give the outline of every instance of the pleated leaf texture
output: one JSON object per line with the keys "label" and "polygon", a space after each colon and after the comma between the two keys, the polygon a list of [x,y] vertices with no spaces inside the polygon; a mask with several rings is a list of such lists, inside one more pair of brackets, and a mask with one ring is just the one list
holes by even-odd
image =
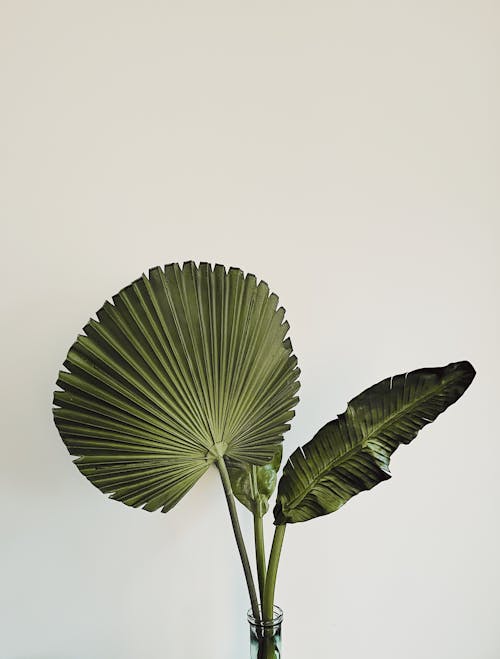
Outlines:
{"label": "pleated leaf texture", "polygon": [[54,418],[61,436],[80,471],[102,491],[128,505],[166,512],[173,507],[220,456],[258,465],[269,463],[282,441],[297,402],[299,371],[290,340],[286,337],[289,327],[276,295],[271,293],[266,283],[238,269],[190,262],[154,268],[118,293],[97,312],[97,320],[91,319],[70,349],[57,383],[61,390],[54,393]]}
{"label": "pleated leaf texture", "polygon": [[276,524],[301,522],[336,511],[354,495],[390,478],[389,465],[390,457],[400,444],[408,444],[415,438],[420,429],[433,421],[462,395],[474,378],[475,372],[470,362],[463,361],[436,368],[426,368],[388,378],[361,393],[349,403],[346,412],[321,428],[311,441],[294,452],[286,464],[278,488],[277,500],[274,512]]}

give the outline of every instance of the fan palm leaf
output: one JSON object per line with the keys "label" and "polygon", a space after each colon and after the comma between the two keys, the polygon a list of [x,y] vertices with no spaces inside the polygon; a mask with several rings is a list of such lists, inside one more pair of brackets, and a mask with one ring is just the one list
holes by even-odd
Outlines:
{"label": "fan palm leaf", "polygon": [[81,473],[102,491],[131,506],[166,512],[173,507],[216,460],[223,456],[241,463],[264,465],[273,458],[289,425],[297,399],[299,369],[287,334],[288,326],[276,295],[271,293],[266,283],[238,269],[191,262],[154,268],[115,295],[89,321],[70,349],[57,383],[59,390],[54,393],[54,419],[61,436]]}

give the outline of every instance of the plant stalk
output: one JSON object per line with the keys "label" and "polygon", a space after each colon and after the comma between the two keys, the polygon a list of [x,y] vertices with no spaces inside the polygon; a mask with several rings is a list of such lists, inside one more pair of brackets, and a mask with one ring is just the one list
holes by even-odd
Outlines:
{"label": "plant stalk", "polygon": [[286,526],[286,524],[276,526],[268,565],[265,583],[263,606],[263,620],[270,621],[273,619],[273,614],[274,598],[277,572]]}
{"label": "plant stalk", "polygon": [[252,612],[256,621],[260,620],[258,601],[250,565],[240,526],[233,494],[228,472],[223,457],[219,456],[217,459],[217,464],[223,485],[229,510],[232,525],[245,576],[251,604]]}
{"label": "plant stalk", "polygon": [[265,547],[264,541],[263,520],[262,516],[254,513],[254,529],[255,547],[257,568],[260,600],[262,606],[263,606],[266,575],[266,570]]}

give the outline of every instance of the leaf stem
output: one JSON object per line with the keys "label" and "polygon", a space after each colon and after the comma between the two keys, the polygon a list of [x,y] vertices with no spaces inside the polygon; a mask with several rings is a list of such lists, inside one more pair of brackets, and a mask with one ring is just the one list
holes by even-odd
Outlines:
{"label": "leaf stem", "polygon": [[219,456],[217,459],[217,466],[220,474],[226,497],[233,529],[244,572],[250,599],[252,611],[254,617],[256,621],[260,620],[258,601],[250,565],[239,522],[234,498],[228,472],[223,457]]}
{"label": "leaf stem", "polygon": [[277,571],[285,532],[286,524],[276,526],[269,560],[265,584],[263,607],[263,621],[271,621],[273,617],[274,596],[275,590]]}
{"label": "leaf stem", "polygon": [[254,513],[254,530],[255,546],[257,569],[258,576],[259,590],[261,605],[263,605],[266,574],[265,546],[264,542],[263,519],[261,515]]}

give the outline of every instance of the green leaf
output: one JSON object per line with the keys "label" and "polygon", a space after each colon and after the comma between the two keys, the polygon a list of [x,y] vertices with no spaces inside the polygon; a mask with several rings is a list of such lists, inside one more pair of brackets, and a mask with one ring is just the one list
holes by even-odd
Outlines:
{"label": "green leaf", "polygon": [[277,501],[274,511],[276,525],[300,522],[333,512],[359,492],[370,489],[378,483],[390,478],[389,463],[392,454],[400,444],[408,444],[414,439],[420,429],[432,421],[463,394],[474,378],[475,371],[469,362],[463,361],[440,368],[426,368],[388,378],[366,390],[349,403],[346,412],[320,429],[311,441],[294,452],[286,464],[278,488]]}
{"label": "green leaf", "polygon": [[254,514],[262,517],[267,511],[269,506],[268,501],[275,489],[277,481],[277,473],[281,465],[282,453],[282,447],[280,444],[271,462],[261,466],[258,466],[243,462],[226,459],[227,466],[233,492],[237,499]]}
{"label": "green leaf", "polygon": [[220,455],[261,466],[271,460],[280,445],[297,401],[299,369],[287,333],[289,328],[275,294],[270,293],[267,284],[237,269],[189,262],[181,267],[177,264],[153,268],[103,305],[70,349],[57,383],[61,390],[54,393],[54,416],[59,432],[80,471],[98,488],[129,505],[165,512],[174,506]]}

